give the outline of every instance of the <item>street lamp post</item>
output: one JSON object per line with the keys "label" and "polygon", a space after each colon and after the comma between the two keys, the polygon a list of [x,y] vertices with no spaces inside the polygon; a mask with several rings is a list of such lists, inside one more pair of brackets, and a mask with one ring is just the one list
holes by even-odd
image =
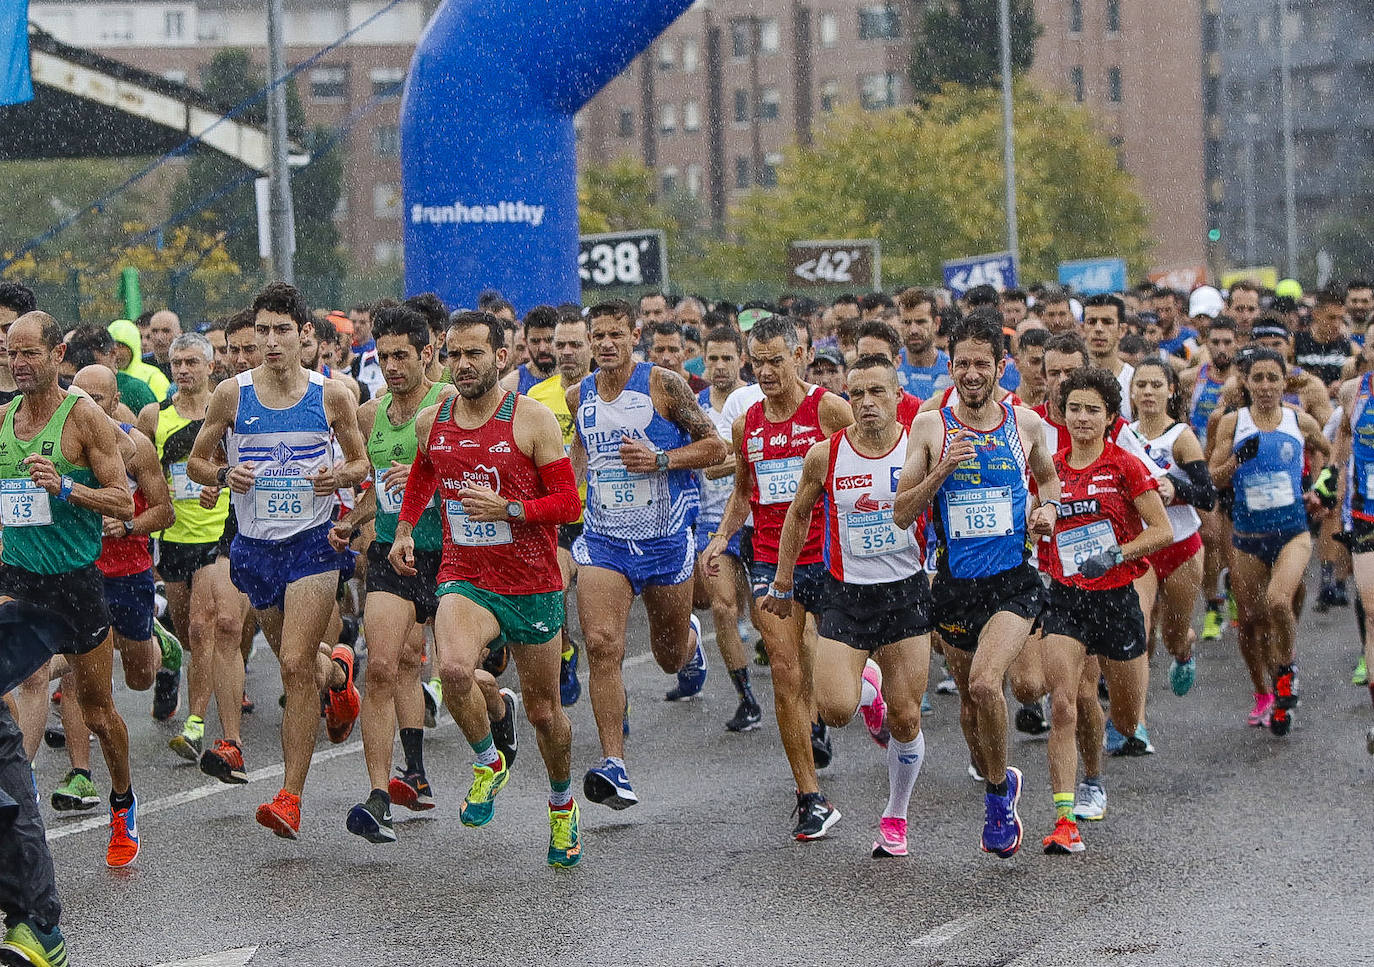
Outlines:
{"label": "street lamp post", "polygon": [[1003,109],[1004,168],[1005,174],[1007,250],[1011,252],[1014,264],[1019,262],[1019,232],[1016,199],[1015,153],[1013,139],[1014,128],[1013,107],[1013,85],[1011,62],[1010,0],[1000,0],[999,9],[1000,31],[1000,51]]}
{"label": "street lamp post", "polygon": [[268,0],[268,66],[272,87],[268,103],[270,146],[269,191],[269,210],[271,267],[275,280],[294,282],[294,222],[290,190],[288,160],[286,94],[285,83],[281,81],[285,68],[282,0]]}

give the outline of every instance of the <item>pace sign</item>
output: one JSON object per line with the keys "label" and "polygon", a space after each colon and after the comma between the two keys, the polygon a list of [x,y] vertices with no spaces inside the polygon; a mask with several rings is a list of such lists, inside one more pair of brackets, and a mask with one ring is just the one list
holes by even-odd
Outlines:
{"label": "pace sign", "polygon": [[1126,290],[1127,278],[1127,267],[1125,261],[1119,258],[1094,259],[1060,262],[1058,269],[1058,280],[1061,286],[1067,286],[1079,295],[1091,295],[1120,292]]}
{"label": "pace sign", "polygon": [[881,246],[877,239],[856,240],[820,240],[791,242],[788,251],[788,262],[790,279],[793,286],[802,287],[834,285],[877,290],[881,288]]}
{"label": "pace sign", "polygon": [[1009,288],[1016,288],[1018,284],[1015,258],[1011,252],[999,252],[943,262],[943,278],[945,286],[958,298],[962,298],[968,290],[980,285],[990,285],[999,292]]}
{"label": "pace sign", "polygon": [[668,281],[665,236],[662,230],[635,231],[584,235],[579,238],[578,270],[583,289],[635,286],[665,288]]}

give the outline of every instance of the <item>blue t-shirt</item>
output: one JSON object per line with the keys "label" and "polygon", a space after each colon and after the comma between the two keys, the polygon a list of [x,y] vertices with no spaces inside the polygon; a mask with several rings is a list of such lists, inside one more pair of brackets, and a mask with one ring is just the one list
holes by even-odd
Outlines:
{"label": "blue t-shirt", "polygon": [[943,351],[937,350],[935,363],[930,366],[922,367],[910,365],[906,360],[906,353],[904,349],[901,354],[901,360],[897,368],[897,373],[900,384],[905,391],[924,400],[930,399],[939,392],[953,385],[953,381],[949,373],[949,356]]}

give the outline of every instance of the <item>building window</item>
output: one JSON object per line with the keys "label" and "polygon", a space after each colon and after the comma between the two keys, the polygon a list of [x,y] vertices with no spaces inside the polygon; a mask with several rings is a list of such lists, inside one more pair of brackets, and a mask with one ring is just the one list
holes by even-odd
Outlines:
{"label": "building window", "polygon": [[374,152],[377,157],[398,157],[400,152],[400,144],[399,127],[395,125],[380,125],[373,128],[373,144]]}
{"label": "building window", "polygon": [[676,133],[677,123],[677,113],[676,106],[672,104],[665,104],[660,107],[659,120],[659,130],[661,134],[670,135]]}
{"label": "building window", "polygon": [[820,95],[820,109],[822,113],[833,113],[839,103],[840,89],[839,82],[831,78],[822,82],[819,89]]}
{"label": "building window", "polygon": [[348,92],[348,68],[343,66],[313,68],[309,75],[312,98],[316,101],[325,102],[338,102],[347,100]]}
{"label": "building window", "polygon": [[781,95],[777,88],[766,88],[761,91],[758,109],[758,118],[763,121],[774,121],[778,119],[780,112]]}
{"label": "building window", "polygon": [[659,45],[658,52],[658,66],[661,71],[672,71],[676,65],[677,54],[675,45],[669,42],[665,42]]}
{"label": "building window", "polygon": [[732,56],[739,59],[748,57],[752,48],[752,38],[753,22],[749,19],[734,19],[730,24]]}
{"label": "building window", "polygon": [[1108,31],[1115,32],[1120,30],[1120,4],[1119,0],[1106,0],[1106,28]]}
{"label": "building window", "polygon": [[859,8],[858,15],[859,39],[864,40],[889,40],[899,38],[901,34],[899,10],[896,3],[883,3],[881,4],[867,4]]}
{"label": "building window", "polygon": [[185,34],[185,14],[181,11],[165,11],[164,16],[164,37],[170,41],[179,41],[183,39]]}
{"label": "building window", "polygon": [[401,265],[403,258],[403,246],[401,242],[393,240],[374,242],[374,264],[380,267],[393,267]]}
{"label": "building window", "polygon": [[1085,101],[1085,88],[1083,67],[1079,66],[1075,66],[1070,69],[1070,86],[1075,101],[1081,103]]}
{"label": "building window", "polygon": [[684,104],[683,109],[682,125],[685,132],[695,132],[700,130],[701,124],[701,113],[699,101],[689,101]]}
{"label": "building window", "polygon": [[1124,139],[1118,136],[1110,137],[1110,143],[1115,152],[1116,156],[1117,168],[1122,171],[1126,170],[1125,166],[1124,147]]}
{"label": "building window", "polygon": [[405,68],[377,68],[369,71],[369,76],[372,97],[380,98],[399,97],[402,91],[406,75]]}
{"label": "building window", "polygon": [[107,10],[101,15],[99,37],[102,42],[126,42],[133,40],[132,23],[132,12],[125,10]]}
{"label": "building window", "polygon": [[678,189],[678,179],[679,175],[677,167],[668,167],[662,170],[660,178],[662,196],[666,197],[674,195]]}
{"label": "building window", "polygon": [[376,183],[373,187],[373,204],[374,216],[379,219],[395,219],[400,217],[401,211],[401,191],[398,185],[390,183]]}
{"label": "building window", "polygon": [[226,39],[228,31],[228,20],[227,15],[224,11],[214,10],[200,10],[196,19],[197,33],[197,40],[203,42],[221,42]]}
{"label": "building window", "polygon": [[686,187],[688,194],[692,197],[696,197],[700,194],[703,183],[703,171],[700,165],[693,164],[688,166],[686,170]]}
{"label": "building window", "polygon": [[1108,72],[1108,83],[1109,97],[1110,101],[1118,103],[1122,101],[1122,75],[1120,67],[1111,67]]}
{"label": "building window", "polygon": [[878,110],[894,107],[897,102],[898,75],[889,72],[863,75],[860,79],[860,102],[864,110]]}
{"label": "building window", "polygon": [[782,155],[777,153],[766,154],[761,172],[761,182],[764,187],[776,187],[778,183],[777,170],[783,160]]}
{"label": "building window", "polygon": [[748,123],[751,119],[749,90],[743,89],[736,89],[734,93],[734,119],[736,123]]}
{"label": "building window", "polygon": [[629,108],[621,108],[618,115],[617,132],[618,136],[622,138],[631,138],[634,134],[634,114]]}
{"label": "building window", "polygon": [[760,52],[764,54],[776,54],[780,48],[780,29],[777,19],[770,18],[759,21],[759,42]]}
{"label": "building window", "polygon": [[751,164],[749,158],[744,156],[737,156],[735,160],[735,185],[736,189],[746,189],[750,187],[751,183]]}
{"label": "building window", "polygon": [[683,40],[682,51],[682,69],[684,73],[693,73],[698,69],[700,60],[698,42],[694,37]]}
{"label": "building window", "polygon": [[1083,27],[1083,17],[1082,0],[1070,0],[1069,27],[1070,32],[1078,33],[1082,31]]}
{"label": "building window", "polygon": [[833,12],[821,12],[819,19],[819,43],[822,48],[832,48],[838,45],[838,15]]}

